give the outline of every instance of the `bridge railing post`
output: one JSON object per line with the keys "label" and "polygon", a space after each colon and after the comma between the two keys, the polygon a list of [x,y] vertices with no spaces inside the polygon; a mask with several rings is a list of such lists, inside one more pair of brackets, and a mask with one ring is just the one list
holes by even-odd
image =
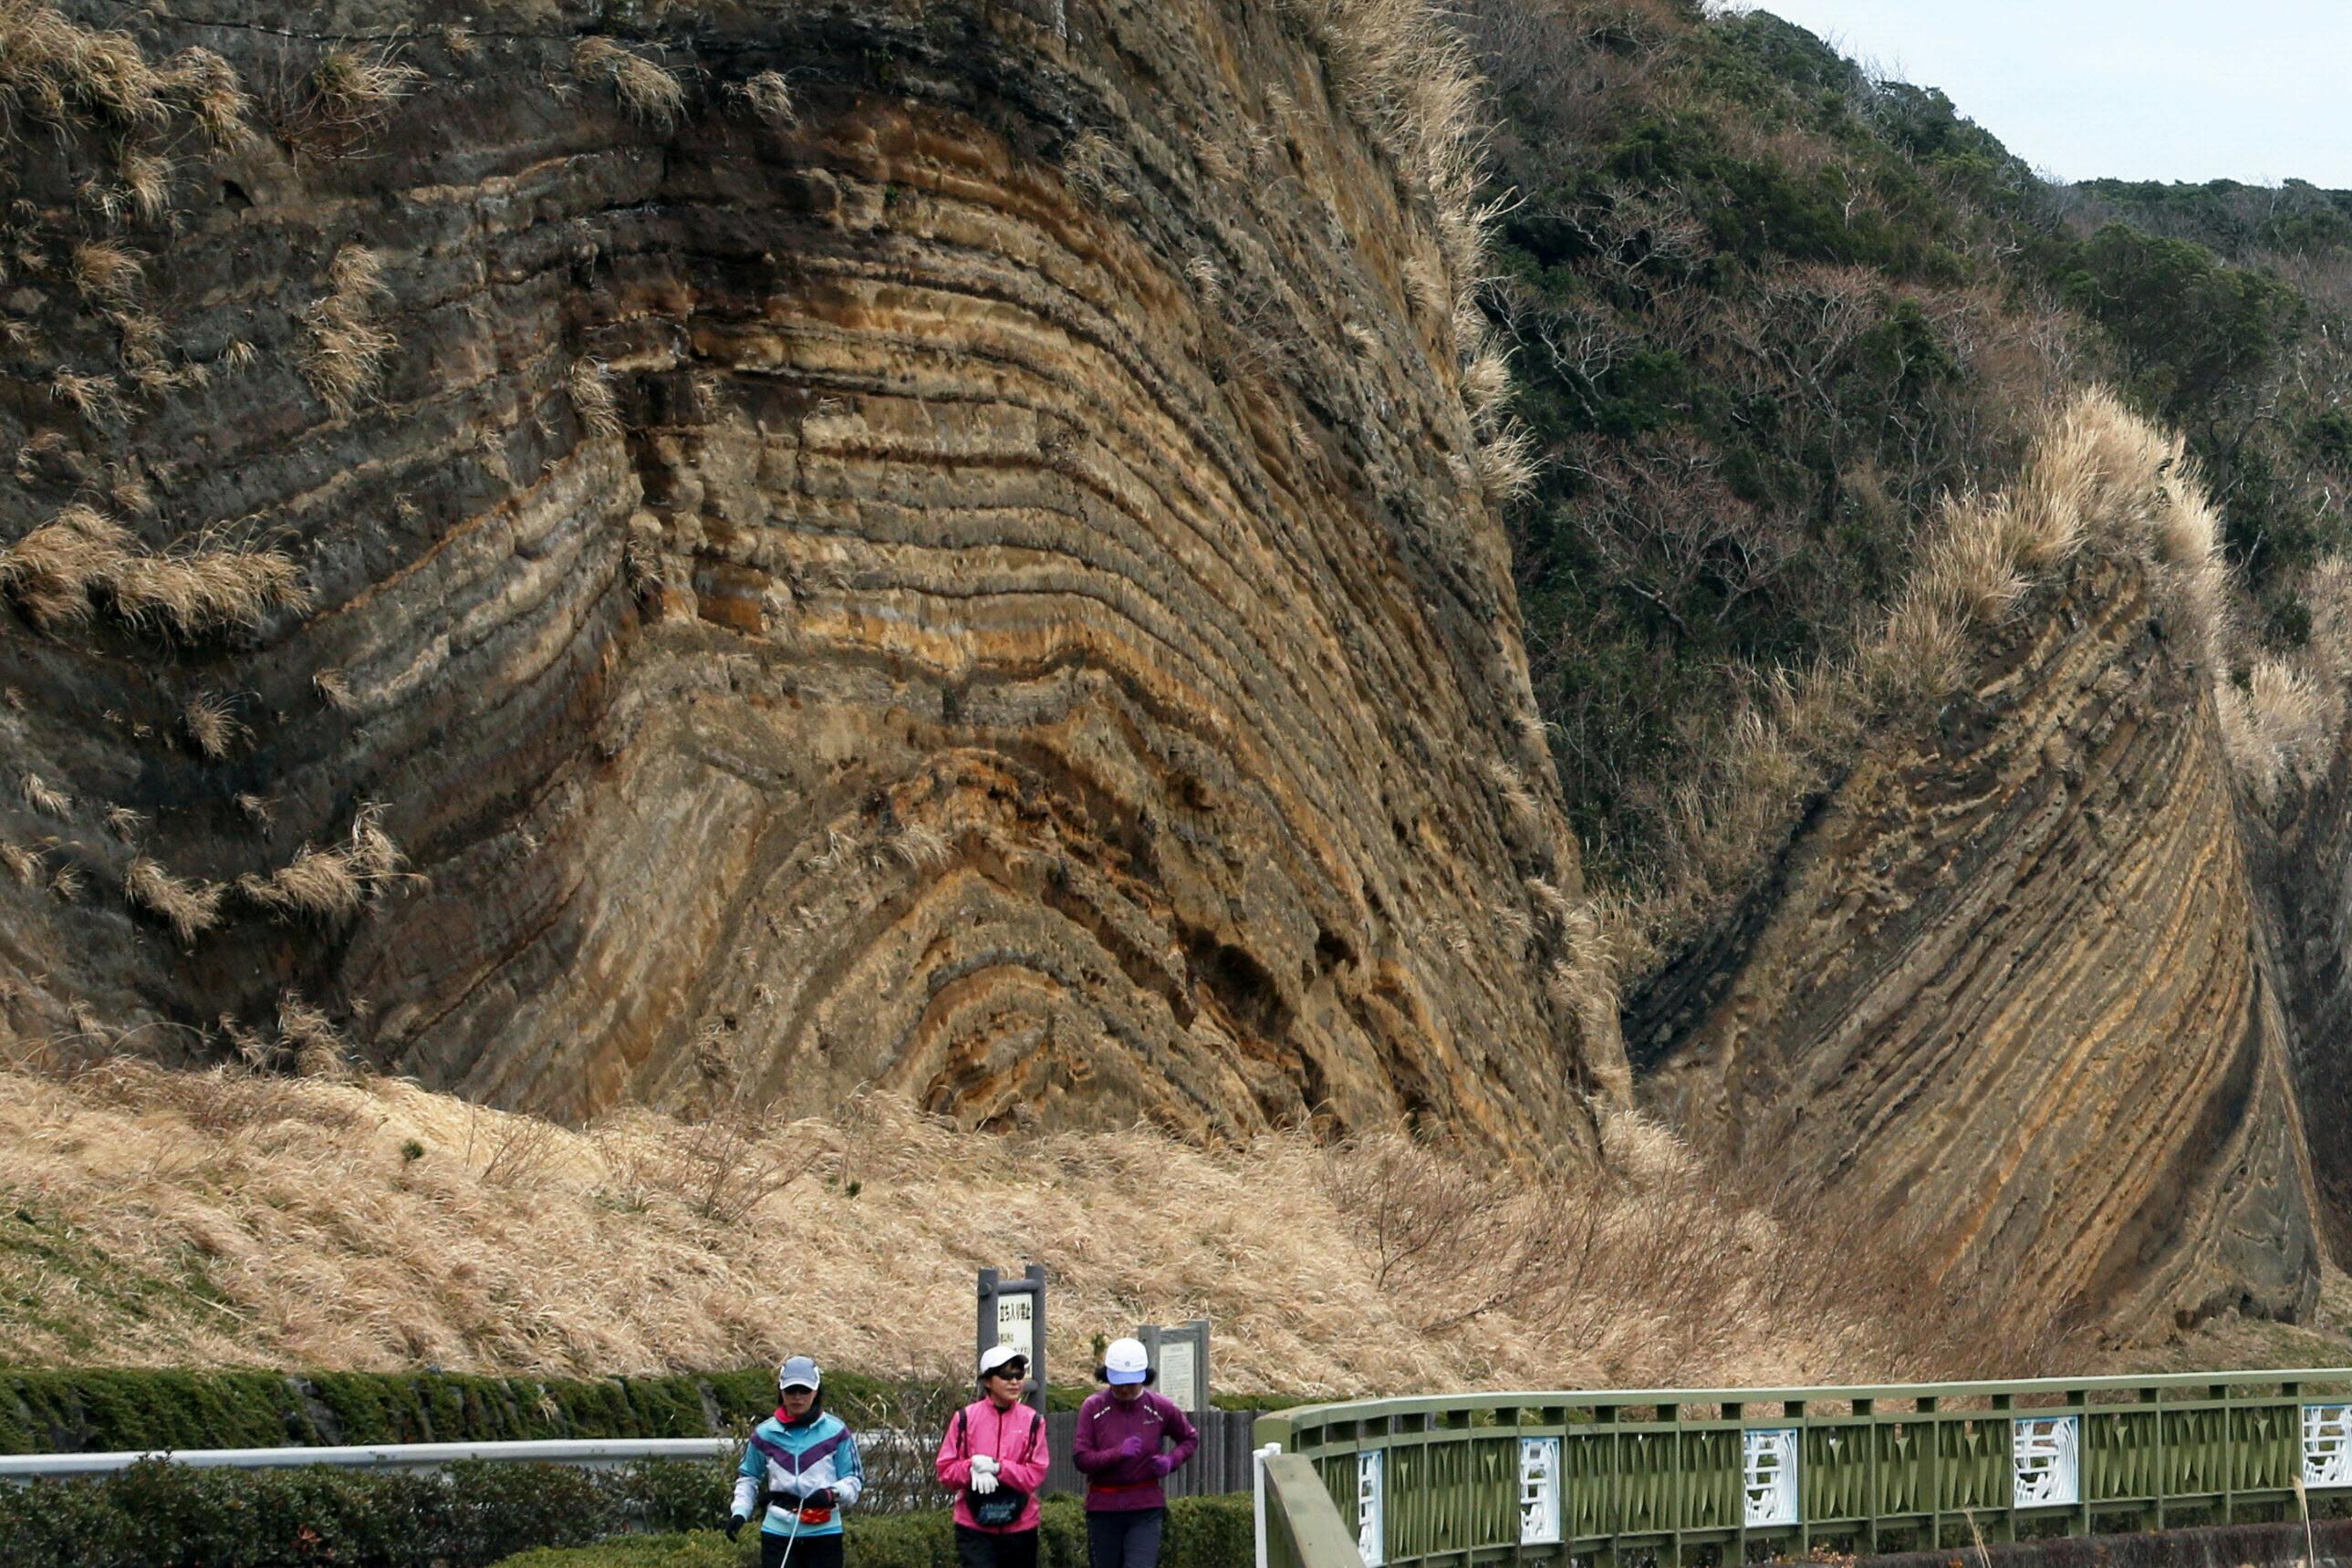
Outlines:
{"label": "bridge railing post", "polygon": [[1253,1521],[1255,1568],[1270,1568],[1268,1539],[1268,1507],[1266,1465],[1269,1458],[1282,1452],[1281,1443],[1270,1442],[1253,1450],[1252,1460]]}

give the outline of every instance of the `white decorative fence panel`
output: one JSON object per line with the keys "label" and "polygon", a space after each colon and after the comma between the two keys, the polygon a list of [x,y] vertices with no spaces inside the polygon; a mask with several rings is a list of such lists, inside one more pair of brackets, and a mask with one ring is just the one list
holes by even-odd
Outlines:
{"label": "white decorative fence panel", "polygon": [[1522,1545],[1554,1544],[1561,1540],[1562,1502],[1560,1486],[1561,1439],[1555,1437],[1521,1438],[1518,1500],[1520,1519],[1519,1541]]}
{"label": "white decorative fence panel", "polygon": [[2307,1489],[2352,1487],[2352,1404],[2305,1405],[2303,1424],[2303,1480]]}
{"label": "white decorative fence panel", "polygon": [[2020,1416],[2013,1421],[2013,1507],[2029,1508],[2077,1505],[2081,1500],[2080,1417],[2071,1416],[2040,1418]]}
{"label": "white decorative fence panel", "polygon": [[1381,1568],[1385,1562],[1383,1491],[1384,1482],[1384,1452],[1371,1449],[1358,1455],[1357,1520],[1359,1552],[1366,1568]]}
{"label": "white decorative fence panel", "polygon": [[1750,1529],[1798,1523],[1800,1517],[1799,1469],[1799,1430],[1795,1428],[1751,1429],[1744,1433],[1745,1524]]}

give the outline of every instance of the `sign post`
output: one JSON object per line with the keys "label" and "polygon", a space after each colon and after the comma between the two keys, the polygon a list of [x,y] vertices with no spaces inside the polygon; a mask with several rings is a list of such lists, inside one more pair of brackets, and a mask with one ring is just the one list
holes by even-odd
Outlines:
{"label": "sign post", "polygon": [[978,1273],[978,1315],[975,1355],[999,1344],[1015,1344],[1028,1360],[1031,1382],[1024,1400],[1043,1416],[1045,1408],[1046,1364],[1045,1270],[1042,1264],[1029,1263],[1021,1280],[1004,1281],[996,1268],[981,1269]]}
{"label": "sign post", "polygon": [[1138,1332],[1156,1373],[1158,1391],[1191,1416],[1197,1416],[1210,1408],[1209,1319],[1194,1319],[1175,1329],[1148,1323]]}

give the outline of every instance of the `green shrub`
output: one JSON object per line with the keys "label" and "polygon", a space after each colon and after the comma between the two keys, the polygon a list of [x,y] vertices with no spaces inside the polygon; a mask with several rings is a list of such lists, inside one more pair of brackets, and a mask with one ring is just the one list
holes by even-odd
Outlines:
{"label": "green shrub", "polygon": [[2292,288],[2267,274],[2228,266],[2202,245],[2145,234],[2122,223],[2109,223],[2078,248],[2078,268],[2065,282],[2071,298],[2108,329],[2137,387],[2158,412],[2177,423],[2210,419],[2213,404],[2257,382],[2304,322],[2304,301]]}
{"label": "green shrub", "polygon": [[[888,1517],[849,1518],[845,1553],[866,1568],[954,1568],[955,1559],[951,1517],[943,1511]],[[1054,1512],[1052,1499],[1042,1511]],[[1042,1551],[1040,1568],[1045,1568]]]}
{"label": "green shrub", "polygon": [[111,1476],[0,1488],[0,1541],[6,1542],[8,1568],[474,1568],[534,1547],[582,1545],[648,1526],[672,1530],[721,1517],[728,1490],[726,1469],[712,1462],[648,1462],[609,1472],[549,1465],[467,1462],[436,1473],[358,1471],[321,1466],[265,1471],[195,1469],[162,1461],[145,1461]]}
{"label": "green shrub", "polygon": [[[609,1541],[578,1549],[534,1549],[498,1564],[496,1568],[733,1568],[757,1559],[749,1536],[732,1547],[717,1532],[704,1532]],[[1171,1501],[1161,1556],[1162,1568],[1244,1568],[1254,1555],[1253,1504],[1246,1494],[1228,1497],[1178,1499]],[[849,1517],[845,1555],[854,1568],[956,1568],[952,1528],[949,1515],[935,1512],[884,1518]],[[1049,1497],[1041,1509],[1040,1568],[1082,1568],[1087,1560],[1083,1511],[1077,1499]]]}
{"label": "green shrub", "polygon": [[[303,1377],[260,1372],[190,1372],[119,1369],[0,1370],[0,1454],[553,1438],[697,1437],[726,1430],[730,1422],[758,1418],[774,1408],[772,1373],[763,1367],[693,1375],[541,1380],[435,1373],[381,1374],[320,1373]],[[838,1401],[877,1400],[887,1385],[852,1374],[828,1375],[828,1392]]]}
{"label": "green shrub", "polygon": [[0,1373],[0,1452],[26,1453],[145,1448],[259,1447],[315,1444],[323,1440],[299,1393],[277,1374],[240,1372],[92,1371]]}
{"label": "green shrub", "polygon": [[497,1568],[740,1568],[757,1560],[747,1534],[741,1543],[730,1543],[722,1534],[708,1531],[693,1534],[674,1534],[618,1540],[580,1549],[538,1548],[506,1560]]}
{"label": "green shrub", "polygon": [[1162,1548],[1161,1562],[1168,1568],[1243,1568],[1255,1560],[1255,1500],[1248,1492],[1229,1495],[1171,1500],[1168,1538]]}
{"label": "green shrub", "polygon": [[[283,1375],[267,1372],[122,1369],[0,1370],[0,1454],[562,1438],[679,1437],[718,1435],[771,1413],[775,1404],[772,1370],[755,1367],[696,1375],[574,1380],[491,1377],[442,1373]],[[854,1426],[900,1426],[933,1411],[929,1390],[849,1372],[826,1371],[827,1405]],[[1076,1410],[1093,1385],[1055,1384],[1047,1390],[1050,1409]],[[1221,1408],[1276,1408],[1294,1401],[1282,1396],[1217,1396]]]}
{"label": "green shrub", "polygon": [[[8,1568],[478,1568],[508,1559],[523,1568],[730,1568],[757,1555],[754,1542],[731,1547],[705,1526],[726,1514],[733,1467],[709,1461],[647,1461],[612,1470],[495,1462],[457,1463],[438,1473],[376,1472],[323,1467],[250,1471],[144,1461],[112,1476],[0,1487],[0,1537]],[[1161,1559],[1167,1568],[1242,1568],[1253,1549],[1251,1499],[1241,1496],[1174,1500]],[[950,1516],[940,1511],[892,1516],[849,1515],[849,1552],[857,1568],[956,1568]],[[1087,1559],[1083,1512],[1076,1498],[1052,1497],[1042,1507],[1041,1544],[1045,1568],[1080,1568]]]}

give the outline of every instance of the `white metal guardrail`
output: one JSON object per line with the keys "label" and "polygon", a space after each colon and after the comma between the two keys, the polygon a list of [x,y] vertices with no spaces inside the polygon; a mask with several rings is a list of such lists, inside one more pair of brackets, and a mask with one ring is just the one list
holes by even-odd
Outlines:
{"label": "white metal guardrail", "polygon": [[715,1459],[738,1453],[740,1445],[727,1437],[696,1438],[547,1440],[498,1442],[140,1451],[0,1456],[0,1481],[97,1475],[123,1469],[142,1459],[161,1459],[198,1468],[275,1469],[321,1465],[378,1470],[430,1470],[467,1460],[557,1463],[593,1468],[606,1468],[645,1459]]}

